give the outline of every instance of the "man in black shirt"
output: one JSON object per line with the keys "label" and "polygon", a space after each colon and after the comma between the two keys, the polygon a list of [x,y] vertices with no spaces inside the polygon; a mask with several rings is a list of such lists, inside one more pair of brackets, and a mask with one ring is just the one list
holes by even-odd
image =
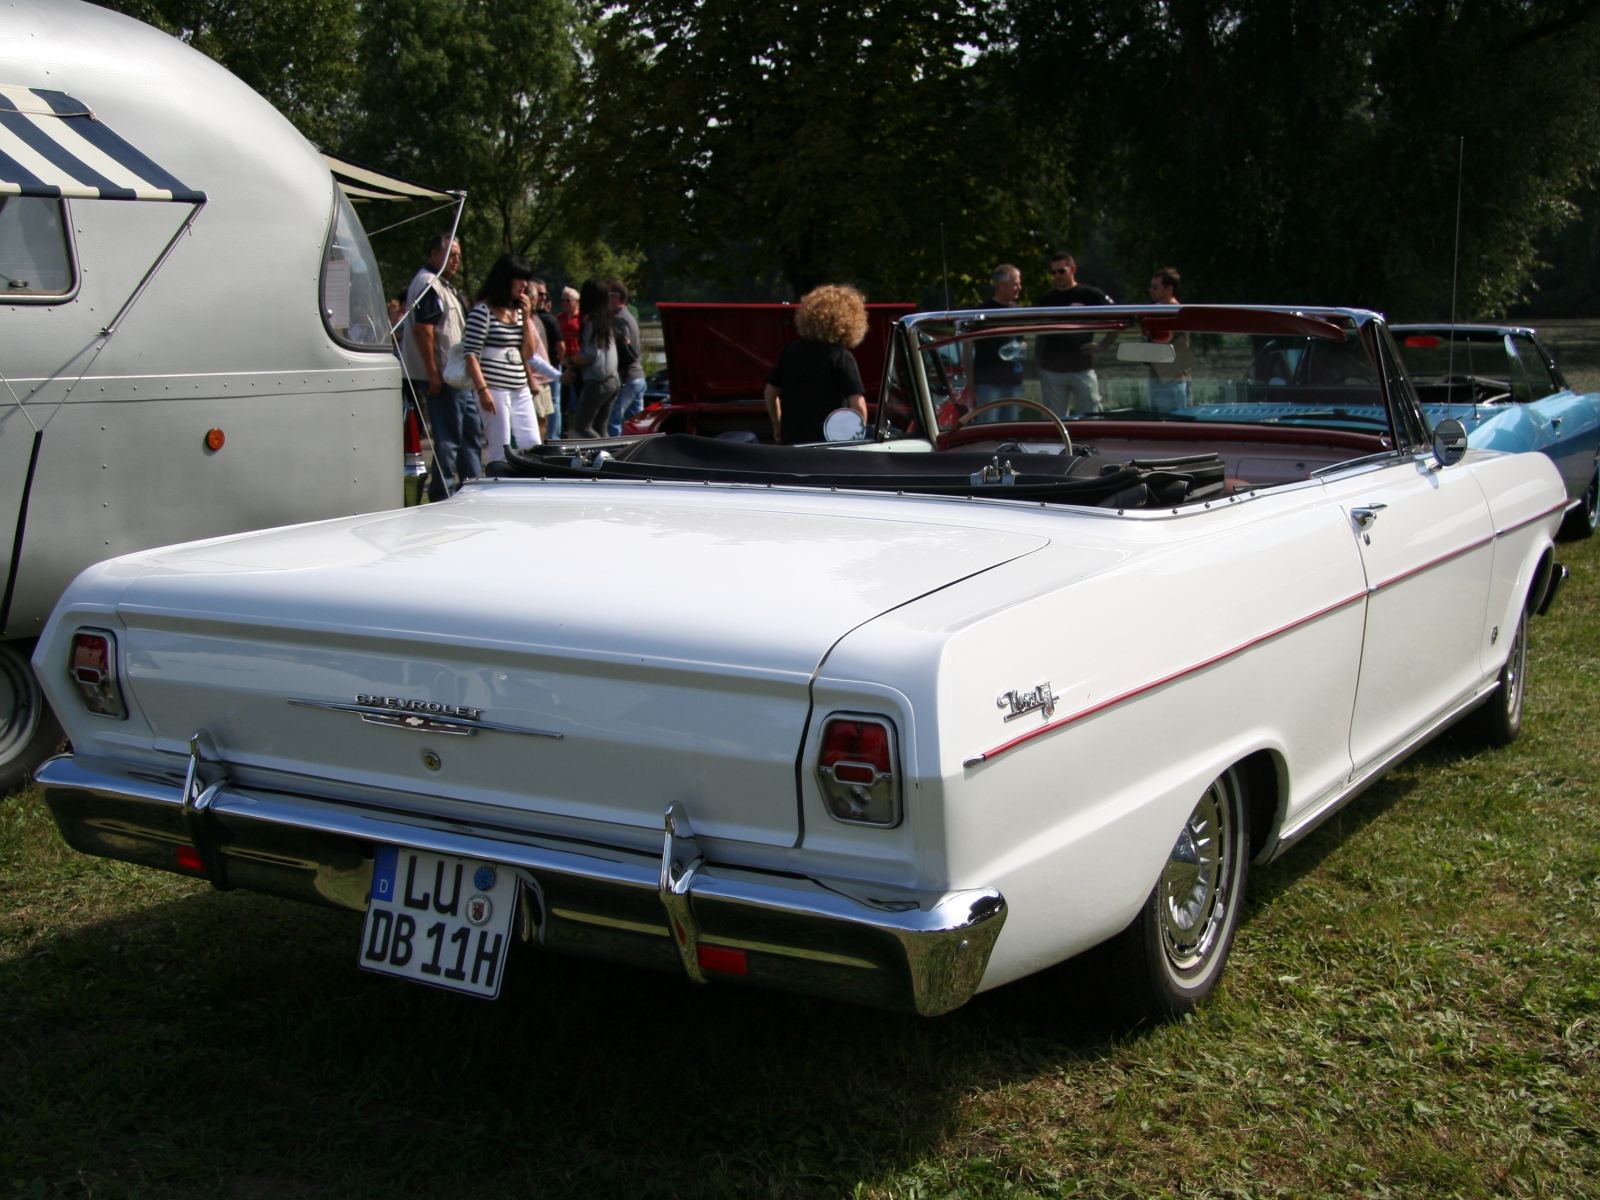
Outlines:
{"label": "man in black shirt", "polygon": [[[1097,412],[1103,410],[1093,356],[1098,349],[1091,334],[1040,336],[1038,340],[1038,359],[1042,401],[1062,417],[1074,409],[1080,412]],[[1052,257],[1050,265],[1053,287],[1034,302],[1038,307],[1065,307],[1113,304],[1113,300],[1102,290],[1076,282],[1076,263],[1072,254],[1061,252]]]}

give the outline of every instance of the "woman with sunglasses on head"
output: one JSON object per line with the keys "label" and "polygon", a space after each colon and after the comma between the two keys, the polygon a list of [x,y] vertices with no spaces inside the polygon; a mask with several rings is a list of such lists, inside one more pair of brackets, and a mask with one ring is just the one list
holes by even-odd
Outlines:
{"label": "woman with sunglasses on head", "polygon": [[535,333],[530,284],[534,268],[521,256],[506,254],[492,265],[478,294],[477,303],[467,315],[462,343],[464,360],[484,416],[486,438],[485,463],[504,460],[507,445],[523,449],[540,445],[542,441],[525,363],[543,349],[542,338]]}

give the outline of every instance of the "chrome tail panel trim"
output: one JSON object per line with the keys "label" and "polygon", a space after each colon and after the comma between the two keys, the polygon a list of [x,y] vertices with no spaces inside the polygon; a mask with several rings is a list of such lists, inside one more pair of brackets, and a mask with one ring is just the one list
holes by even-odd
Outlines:
{"label": "chrome tail panel trim", "polygon": [[950,1011],[969,1000],[980,984],[1007,913],[1005,899],[993,888],[878,900],[847,884],[708,862],[680,805],[668,809],[660,854],[536,836],[295,794],[263,791],[204,776],[219,771],[196,737],[185,775],[72,756],[53,758],[36,775],[65,840],[81,852],[133,862],[249,890],[364,912],[377,845],[396,845],[501,863],[517,872],[527,887],[526,931],[549,950],[680,972],[697,981],[744,982],[928,1015]]}

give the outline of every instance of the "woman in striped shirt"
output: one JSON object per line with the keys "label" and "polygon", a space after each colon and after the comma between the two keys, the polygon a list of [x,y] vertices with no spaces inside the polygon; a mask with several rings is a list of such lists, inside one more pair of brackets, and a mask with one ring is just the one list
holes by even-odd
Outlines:
{"label": "woman in striped shirt", "polygon": [[542,346],[536,335],[529,285],[535,271],[521,256],[506,254],[493,264],[478,294],[478,301],[466,317],[462,354],[483,412],[487,443],[483,462],[503,461],[507,445],[524,449],[539,445],[541,440],[526,364]]}

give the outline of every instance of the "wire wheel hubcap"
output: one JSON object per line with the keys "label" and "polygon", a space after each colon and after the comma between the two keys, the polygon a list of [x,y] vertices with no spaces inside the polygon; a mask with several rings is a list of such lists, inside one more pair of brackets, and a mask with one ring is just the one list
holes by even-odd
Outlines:
{"label": "wire wheel hubcap", "polygon": [[1226,775],[1213,782],[1188,819],[1174,845],[1159,883],[1161,937],[1168,964],[1180,973],[1192,973],[1202,967],[1222,939],[1232,898],[1234,821],[1231,777]]}
{"label": "wire wheel hubcap", "polygon": [[1504,695],[1505,712],[1510,724],[1515,727],[1519,724],[1524,696],[1524,681],[1527,653],[1526,630],[1527,618],[1525,613],[1519,616],[1513,643],[1510,649],[1505,670]]}

